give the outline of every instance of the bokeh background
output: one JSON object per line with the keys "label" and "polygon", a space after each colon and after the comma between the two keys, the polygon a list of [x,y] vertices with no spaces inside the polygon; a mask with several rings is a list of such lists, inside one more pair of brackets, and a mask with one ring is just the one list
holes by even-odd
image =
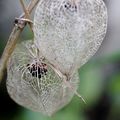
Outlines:
{"label": "bokeh background", "polygon": [[[10,98],[7,92],[6,87],[6,82],[7,74],[5,75],[3,80],[1,84],[0,85],[0,120],[120,120],[120,0],[104,0],[108,9],[108,14],[109,18],[108,23],[108,28],[106,36],[100,48],[93,58],[79,70],[80,79],[79,92],[86,100],[87,104],[85,105],[79,98],[75,96],[69,104],[54,115],[50,118],[42,115],[43,114],[33,112],[18,105],[13,101]],[[19,0],[0,0],[0,57],[6,44],[6,43],[12,29],[13,25],[14,18],[19,16],[21,14],[22,10],[20,5]],[[26,27],[21,36],[20,39],[23,40],[31,39],[33,37],[28,27]]]}

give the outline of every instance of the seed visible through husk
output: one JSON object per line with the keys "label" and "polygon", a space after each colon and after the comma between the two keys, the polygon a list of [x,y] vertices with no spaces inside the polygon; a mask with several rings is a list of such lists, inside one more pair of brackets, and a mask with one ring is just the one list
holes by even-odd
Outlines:
{"label": "seed visible through husk", "polygon": [[49,116],[51,115],[63,107],[70,102],[74,94],[77,89],[79,79],[78,74],[77,72],[69,82],[72,87],[72,89],[71,89],[67,86],[65,84],[61,77],[49,66],[47,62],[41,54],[37,50],[32,41],[25,41],[17,45],[9,60],[7,67],[7,71],[8,75],[7,80],[7,89],[10,96],[15,102],[21,105],[34,111],[37,111]]}

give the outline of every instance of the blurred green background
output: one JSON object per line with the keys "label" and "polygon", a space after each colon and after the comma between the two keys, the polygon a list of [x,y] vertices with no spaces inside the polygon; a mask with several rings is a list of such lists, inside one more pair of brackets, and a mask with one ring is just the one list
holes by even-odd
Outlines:
{"label": "blurred green background", "polygon": [[[90,61],[81,68],[80,67],[79,73],[80,79],[79,90],[78,90],[80,94],[84,97],[87,103],[86,105],[76,96],[74,96],[74,97],[70,103],[50,118],[50,117],[43,116],[42,114],[33,112],[26,109],[18,105],[13,101],[10,98],[7,92],[6,87],[6,80],[7,74],[5,75],[3,80],[1,84],[0,85],[0,120],[120,120],[120,9],[119,4],[120,6],[120,0],[104,0],[108,9],[109,20],[108,23],[108,29],[106,37],[102,44],[102,45],[99,50]],[[13,22],[15,17],[20,15],[22,11],[19,2],[19,0],[15,1],[16,0],[0,0],[0,12],[1,16],[0,23],[0,55],[2,55],[3,50],[5,46],[11,30],[13,26]],[[22,39],[26,40],[32,38],[32,34],[29,29],[28,26],[24,31],[21,36],[21,40]]]}

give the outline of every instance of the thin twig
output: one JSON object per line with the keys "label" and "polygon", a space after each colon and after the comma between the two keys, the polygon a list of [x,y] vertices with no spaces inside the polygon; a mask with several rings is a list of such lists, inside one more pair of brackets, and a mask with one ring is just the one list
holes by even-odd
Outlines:
{"label": "thin twig", "polygon": [[[7,62],[13,51],[15,47],[20,35],[26,24],[25,23],[27,22],[23,21],[21,22],[23,22],[22,26],[23,24],[22,28],[18,26],[15,25],[11,33],[6,46],[2,55],[0,62],[0,83],[3,77],[4,73],[4,72],[6,68]],[[40,0],[31,0],[31,1],[28,6],[27,9],[29,14],[30,14],[39,1]],[[24,13],[18,18],[25,18],[25,13]]]}
{"label": "thin twig", "polygon": [[[20,0],[21,5],[25,14],[25,18],[30,20],[30,16],[27,9],[26,8],[25,4],[24,4],[23,0]],[[28,23],[32,32],[33,32],[32,25],[30,21],[29,23]]]}
{"label": "thin twig", "polygon": [[27,11],[26,10],[25,4],[24,4],[23,0],[20,0],[21,5],[25,14],[25,17],[29,19],[29,15]]}
{"label": "thin twig", "polygon": [[[29,15],[31,13],[34,8],[38,3],[40,0],[31,0],[31,1],[28,6],[27,8]],[[24,13],[18,18],[23,18],[25,15],[25,13]]]}

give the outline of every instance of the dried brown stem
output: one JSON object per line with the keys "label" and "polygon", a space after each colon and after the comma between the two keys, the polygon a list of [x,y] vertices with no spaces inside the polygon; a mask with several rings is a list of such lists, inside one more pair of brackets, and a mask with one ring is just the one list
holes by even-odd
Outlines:
{"label": "dried brown stem", "polygon": [[[20,25],[15,25],[11,33],[6,46],[2,55],[0,62],[0,83],[3,77],[4,73],[4,72],[6,68],[7,62],[13,51],[15,47],[20,35],[26,24],[25,25],[26,21],[22,21],[22,26],[23,24],[22,28],[20,27],[18,26]],[[40,0],[31,0],[31,1],[28,6],[27,9],[29,14],[30,14],[39,1]],[[24,13],[18,18],[25,18],[25,13]]]}
{"label": "dried brown stem", "polygon": [[[25,5],[23,1],[24,0],[20,0],[21,5],[25,14],[25,18],[30,20],[30,16],[28,10],[27,10]],[[31,22],[30,22],[28,23],[31,30],[33,33],[32,24]]]}
{"label": "dried brown stem", "polygon": [[28,18],[29,18],[29,15],[27,11],[24,3],[23,0],[20,0],[21,5],[25,14],[25,17]]}

